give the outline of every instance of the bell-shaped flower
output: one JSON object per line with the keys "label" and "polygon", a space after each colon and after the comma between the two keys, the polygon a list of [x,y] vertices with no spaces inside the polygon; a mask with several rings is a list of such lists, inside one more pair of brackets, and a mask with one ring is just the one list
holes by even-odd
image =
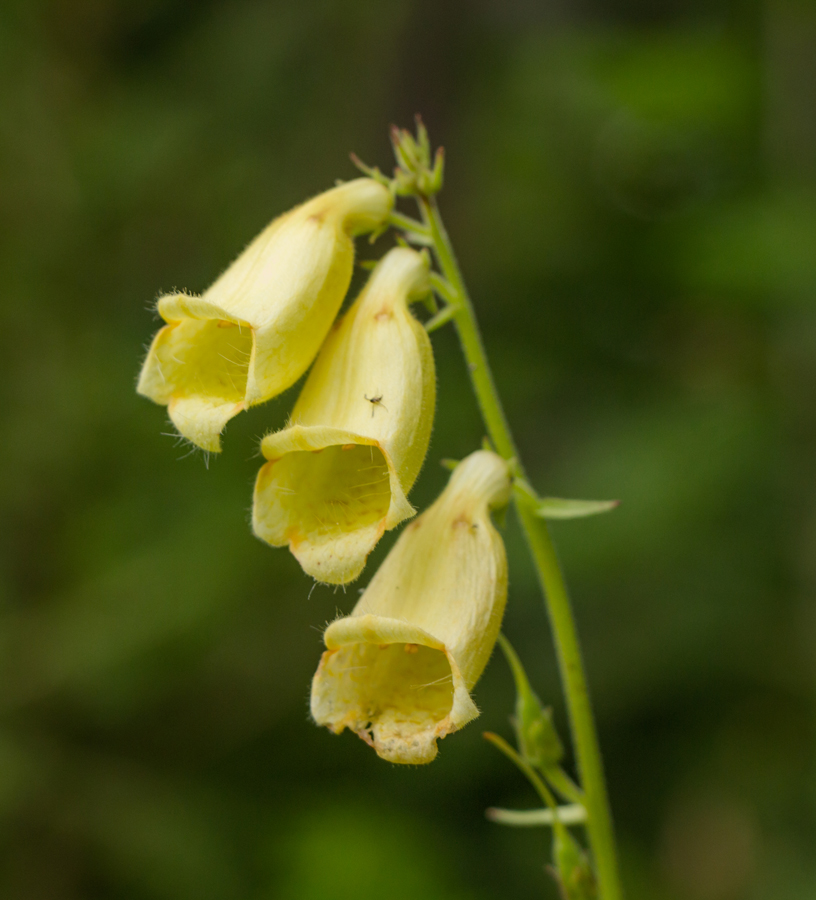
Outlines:
{"label": "bell-shaped flower", "polygon": [[507,564],[502,540],[490,521],[489,508],[507,504],[510,492],[509,465],[493,452],[481,450],[470,455],[456,467],[446,489],[429,509],[407,526],[350,615],[330,623],[324,634],[326,648],[311,687],[311,713],[316,722],[338,733],[348,727],[374,748],[379,756],[394,763],[429,763],[437,754],[437,740],[457,730],[479,714],[469,693],[486,665],[498,635],[507,593]]}
{"label": "bell-shaped flower", "polygon": [[361,178],[324,192],[271,222],[201,297],[176,292],[159,298],[157,309],[167,323],[154,338],[137,384],[138,392],[168,407],[169,416],[181,435],[206,450],[220,451],[220,433],[229,419],[249,406],[268,400],[292,385],[309,367],[334,320],[351,281],[354,255],[353,236],[381,228],[394,203],[388,188],[369,178]]}
{"label": "bell-shaped flower", "polygon": [[428,448],[435,404],[435,372],[431,345],[425,329],[411,314],[407,304],[429,292],[429,266],[426,256],[407,248],[394,248],[379,262],[358,298],[328,336],[298,398],[287,427],[264,438],[261,451],[268,461],[259,472],[254,492],[253,527],[255,534],[273,546],[288,546],[308,574],[322,582],[343,584],[357,577],[381,535],[415,512],[406,497],[418,474]]}

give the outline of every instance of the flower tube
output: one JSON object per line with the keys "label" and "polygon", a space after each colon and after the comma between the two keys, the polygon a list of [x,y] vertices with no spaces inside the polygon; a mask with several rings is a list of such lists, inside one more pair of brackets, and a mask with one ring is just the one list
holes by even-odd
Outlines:
{"label": "flower tube", "polygon": [[350,615],[330,624],[323,635],[326,649],[312,683],[311,710],[314,720],[339,734],[346,727],[354,731],[384,759],[397,763],[417,764],[430,762],[437,755],[437,740],[461,728],[479,714],[469,693],[484,669],[497,638],[507,595],[507,567],[503,541],[491,523],[489,509],[508,503],[511,483],[507,463],[491,451],[476,451],[457,466],[445,490],[429,509],[407,526]]}
{"label": "flower tube", "polygon": [[326,340],[300,394],[287,427],[264,438],[261,447],[267,461],[257,476],[253,506],[253,528],[256,535],[274,546],[288,546],[308,574],[322,582],[341,584],[356,579],[381,535],[415,512],[406,496],[418,474],[428,448],[435,404],[435,371],[430,341],[423,326],[412,316],[407,305],[429,292],[429,266],[426,256],[407,248],[394,248],[378,263],[362,293]]}
{"label": "flower tube", "polygon": [[141,372],[136,391],[167,407],[170,418],[182,436],[206,450],[220,451],[220,432],[230,418],[250,406],[268,400],[292,385],[311,363],[330,328],[348,288],[353,268],[354,249],[352,236],[381,228],[394,204],[388,188],[369,178],[360,178],[325,192],[272,221],[201,297],[178,293],[161,296],[156,307],[167,324],[155,336]]}

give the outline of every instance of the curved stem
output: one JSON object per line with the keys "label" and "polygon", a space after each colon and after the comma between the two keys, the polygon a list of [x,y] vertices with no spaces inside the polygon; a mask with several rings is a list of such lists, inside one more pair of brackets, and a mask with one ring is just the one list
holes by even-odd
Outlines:
{"label": "curved stem", "polygon": [[[596,867],[601,900],[620,900],[623,896],[619,875],[613,827],[600,752],[575,623],[565,583],[545,521],[534,514],[535,499],[518,487],[514,492],[515,504],[545,597],[566,698],[578,769],[588,817],[586,827]],[[505,459],[512,460],[517,478],[525,478],[524,470],[492,377],[472,304],[434,198],[419,196],[418,201],[424,222],[429,231],[434,253],[444,277],[457,294],[459,307],[453,317],[464,353],[473,386],[486,428],[495,448]]]}
{"label": "curved stem", "polygon": [[499,735],[486,731],[483,736],[492,743],[514,763],[525,775],[533,786],[546,807],[551,810],[556,818],[558,809],[556,800],[552,793],[532,766],[512,747]]}

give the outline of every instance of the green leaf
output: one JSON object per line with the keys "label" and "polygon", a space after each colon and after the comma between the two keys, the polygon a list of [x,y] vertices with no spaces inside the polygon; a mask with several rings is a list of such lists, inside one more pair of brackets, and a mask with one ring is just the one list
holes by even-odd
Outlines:
{"label": "green leaf", "polygon": [[539,500],[535,513],[539,517],[547,519],[567,519],[580,518],[599,514],[613,510],[620,504],[619,500],[604,501],[594,500],[575,500],[552,497],[546,497]]}
{"label": "green leaf", "polygon": [[[523,810],[512,810],[497,808],[488,808],[485,815],[490,821],[500,824],[516,827],[531,827],[552,826],[556,818],[556,811],[547,808]],[[571,804],[557,807],[557,819],[564,825],[582,824],[588,819],[585,807],[580,804]]]}

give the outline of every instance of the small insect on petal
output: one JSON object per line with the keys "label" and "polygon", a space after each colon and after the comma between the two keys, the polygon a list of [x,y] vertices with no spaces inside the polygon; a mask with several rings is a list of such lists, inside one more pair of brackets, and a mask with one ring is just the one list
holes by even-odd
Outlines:
{"label": "small insect on petal", "polygon": [[[428,449],[435,402],[435,370],[430,342],[420,323],[411,315],[408,304],[428,290],[428,260],[413,250],[396,248],[384,256],[348,313],[326,339],[293,410],[289,426],[264,438],[261,450],[269,461],[258,474],[253,502],[253,527],[256,535],[274,546],[288,546],[309,575],[325,583],[344,584],[357,577],[382,534],[415,513],[407,498]],[[385,319],[379,314],[385,305],[391,312]]]}
{"label": "small insect on petal", "polygon": [[380,406],[387,411],[387,409],[383,403],[383,395],[381,394],[374,396],[370,397],[366,394],[364,394],[364,399],[370,402],[372,406],[371,409],[371,413],[372,419],[374,416],[376,406]]}

